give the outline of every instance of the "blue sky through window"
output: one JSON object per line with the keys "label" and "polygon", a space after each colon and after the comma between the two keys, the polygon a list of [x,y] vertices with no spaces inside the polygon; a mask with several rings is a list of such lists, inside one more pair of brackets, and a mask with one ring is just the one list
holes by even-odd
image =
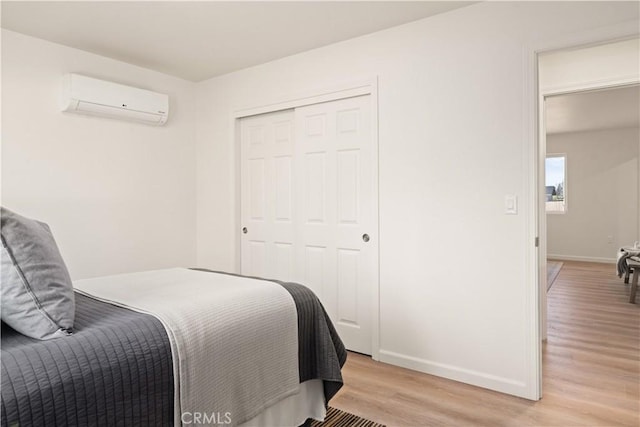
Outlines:
{"label": "blue sky through window", "polygon": [[557,187],[558,184],[564,182],[565,174],[565,157],[548,157],[546,160],[546,172],[545,185]]}

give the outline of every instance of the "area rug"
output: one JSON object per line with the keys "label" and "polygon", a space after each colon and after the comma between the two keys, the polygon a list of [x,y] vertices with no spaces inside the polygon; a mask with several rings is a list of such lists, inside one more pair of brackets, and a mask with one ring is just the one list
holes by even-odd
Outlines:
{"label": "area rug", "polygon": [[329,407],[324,422],[314,421],[310,423],[310,427],[385,427],[384,425],[368,420],[332,407]]}
{"label": "area rug", "polygon": [[547,261],[547,290],[549,290],[553,284],[559,274],[563,264],[562,262],[554,261]]}

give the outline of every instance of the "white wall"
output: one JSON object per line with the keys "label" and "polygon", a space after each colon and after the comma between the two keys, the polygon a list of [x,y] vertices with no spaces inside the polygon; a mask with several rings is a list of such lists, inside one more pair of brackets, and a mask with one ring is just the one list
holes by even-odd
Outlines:
{"label": "white wall", "polygon": [[[89,53],[4,30],[2,37],[2,204],[8,208],[50,224],[74,279],[117,273],[175,266],[189,266],[195,263],[195,133],[194,84],[186,81]],[[58,106],[62,75],[74,72],[169,94],[171,114],[166,127],[156,127],[110,119],[83,116],[60,112]]]}
{"label": "white wall", "polygon": [[[638,239],[638,144],[640,133],[638,128],[555,134],[547,136],[547,153],[563,153],[567,155],[567,212],[563,214],[547,214],[548,253],[550,258],[592,260],[592,261],[615,262],[617,250],[622,246],[628,246]],[[613,236],[613,241],[609,242],[609,236]]]}
{"label": "white wall", "polygon": [[[380,225],[380,356],[382,360],[523,396],[535,396],[527,325],[533,314],[527,311],[528,283],[525,244],[534,244],[528,236],[527,205],[526,124],[524,102],[527,46],[535,45],[536,40],[552,38],[638,18],[638,4],[551,2],[536,3],[486,2],[209,80],[197,85],[198,231],[198,265],[232,271],[236,268],[237,202],[233,111],[283,101],[319,88],[330,88],[342,82],[377,75],[379,79]],[[520,197],[520,215],[507,216],[503,213],[505,193]]]}
{"label": "white wall", "polygon": [[624,83],[637,81],[640,70],[640,39],[634,38],[613,43],[576,49],[551,52],[539,56],[539,71],[540,91],[545,94],[559,90],[564,92],[577,87],[582,89],[586,86],[598,86]]}

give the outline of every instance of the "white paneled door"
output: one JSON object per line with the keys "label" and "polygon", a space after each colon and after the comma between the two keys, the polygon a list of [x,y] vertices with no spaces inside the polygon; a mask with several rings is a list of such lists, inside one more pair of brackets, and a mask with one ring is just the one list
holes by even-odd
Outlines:
{"label": "white paneled door", "polygon": [[377,257],[373,249],[378,247],[371,240],[377,238],[377,214],[374,210],[374,181],[372,160],[373,154],[369,95],[307,106],[295,110],[296,160],[295,169],[298,219],[295,223],[296,234],[299,238],[296,248],[296,264],[301,270],[301,280],[319,296],[344,342],[350,350],[371,354],[371,295],[377,285]]}
{"label": "white paneled door", "polygon": [[294,187],[293,181],[294,143],[294,114],[292,110],[241,118],[241,211],[242,221],[241,258],[242,274],[286,281],[293,280],[294,276]]}
{"label": "white paneled door", "polygon": [[377,178],[375,166],[377,159],[371,130],[370,97],[366,95],[301,107],[294,110],[241,119],[242,162],[242,220],[243,224],[242,245],[242,274],[296,281],[309,287],[318,295],[348,349],[369,355],[372,349],[372,294],[377,291]]}

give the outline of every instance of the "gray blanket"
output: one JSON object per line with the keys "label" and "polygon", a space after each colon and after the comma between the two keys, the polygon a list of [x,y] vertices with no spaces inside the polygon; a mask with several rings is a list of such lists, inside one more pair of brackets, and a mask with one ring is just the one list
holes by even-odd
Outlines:
{"label": "gray blanket", "polygon": [[3,323],[1,342],[2,382],[1,386],[2,426],[104,426],[109,425],[164,426],[173,425],[173,369],[170,344],[164,328],[154,317],[100,302],[76,293],[75,331],[73,336],[44,341],[35,340],[20,334]]}
{"label": "gray blanket", "polygon": [[[170,344],[162,325],[155,317],[97,301],[76,293],[75,336],[41,342],[24,336],[2,324],[1,356],[2,370],[1,398],[2,426],[35,426],[58,425],[62,426],[115,425],[156,426],[173,425],[173,376]],[[323,379],[326,404],[342,386],[341,368],[346,360],[347,353],[324,309],[314,293],[300,284],[279,282],[292,296],[297,309],[299,344],[299,368],[300,382],[312,379]]]}
{"label": "gray blanket", "polygon": [[622,277],[622,275],[626,275],[625,279],[625,283],[628,283],[628,276],[631,271],[628,262],[629,260],[637,262],[640,262],[640,249],[626,248],[622,248],[617,252],[617,257],[616,270],[618,277]]}
{"label": "gray blanket", "polygon": [[[324,384],[325,399],[326,403],[339,391],[343,384],[341,373],[341,368],[346,361],[347,352],[328,315],[317,297],[309,288],[296,283],[271,280],[281,285],[293,296],[298,315],[299,365],[300,383],[312,379],[322,379]],[[235,274],[204,269],[194,269],[215,273],[239,276]]]}

